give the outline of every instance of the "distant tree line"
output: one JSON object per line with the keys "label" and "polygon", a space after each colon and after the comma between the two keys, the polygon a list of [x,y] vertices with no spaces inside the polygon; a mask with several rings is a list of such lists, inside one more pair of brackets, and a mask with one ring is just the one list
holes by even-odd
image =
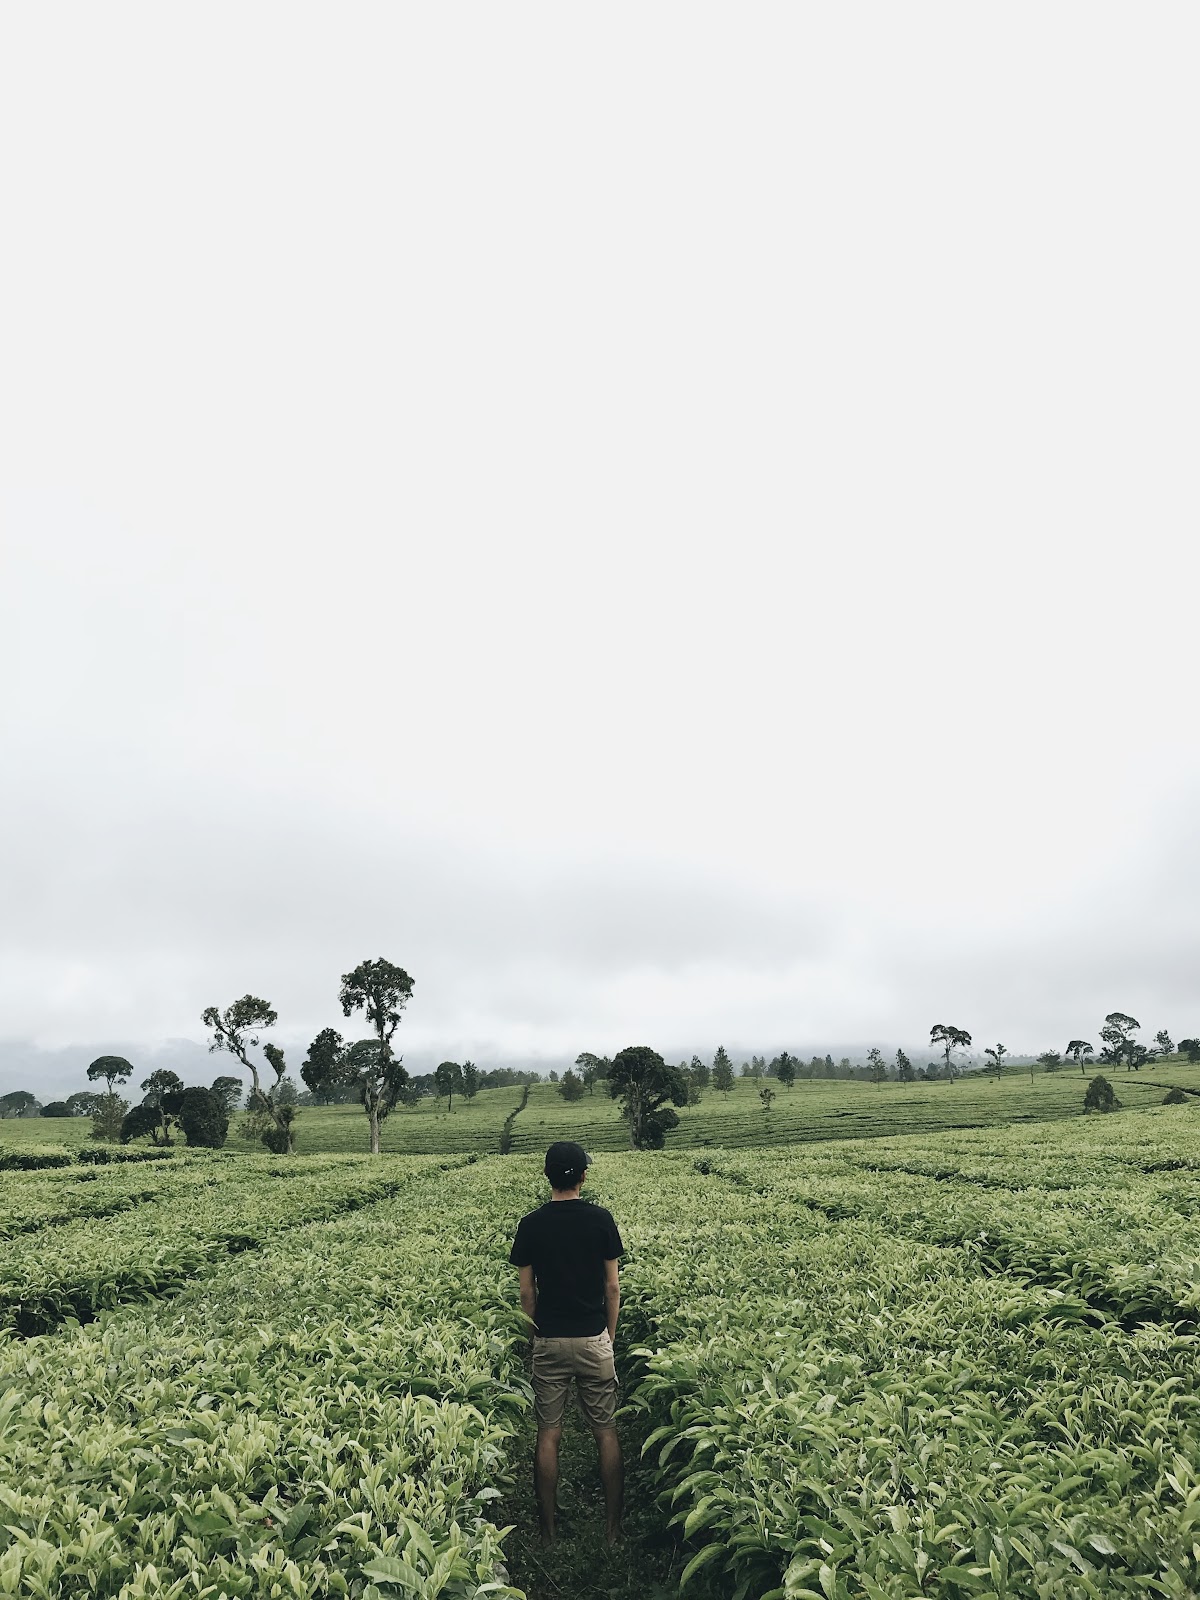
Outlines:
{"label": "distant tree line", "polygon": [[[367,1117],[372,1154],[379,1154],[381,1125],[395,1108],[412,1108],[427,1096],[453,1113],[456,1099],[469,1105],[480,1090],[533,1084],[539,1074],[505,1067],[482,1070],[472,1062],[443,1061],[430,1073],[412,1075],[393,1049],[393,1039],[414,983],[405,970],[381,958],[363,962],[342,977],[337,999],[346,1018],[361,1013],[372,1033],[351,1041],[329,1026],[315,1035],[300,1071],[303,1090],[287,1075],[283,1049],[261,1036],[279,1021],[271,1003],[248,994],[224,1009],[209,1007],[202,1013],[212,1050],[228,1052],[251,1078],[243,1100],[243,1079],[219,1075],[210,1087],[188,1086],[170,1069],[156,1069],[141,1083],[142,1099],[135,1106],[116,1092],[134,1073],[125,1057],[101,1055],[87,1069],[87,1078],[98,1087],[43,1105],[30,1090],[14,1090],[0,1097],[0,1117],[90,1117],[94,1137],[111,1140],[144,1137],[166,1147],[178,1129],[193,1144],[223,1144],[233,1112],[244,1103],[243,1135],[279,1154],[295,1150],[295,1120],[302,1106],[360,1103]],[[853,1080],[873,1082],[953,1081],[971,1070],[1001,1079],[1012,1054],[1002,1042],[984,1048],[982,1067],[964,1066],[960,1057],[973,1046],[972,1034],[956,1025],[936,1023],[929,1032],[940,1058],[918,1067],[900,1047],[889,1061],[877,1045],[860,1062],[815,1055],[807,1060],[784,1049],[770,1059],[756,1054],[736,1067],[722,1044],[708,1063],[698,1056],[670,1067],[648,1046],[629,1047],[615,1058],[584,1051],[562,1075],[553,1070],[548,1077],[568,1103],[596,1093],[598,1086],[621,1103],[635,1148],[659,1147],[678,1119],[672,1107],[698,1104],[709,1089],[728,1097],[738,1076],[760,1081],[759,1096],[768,1114],[776,1097],[773,1082],[790,1092],[798,1081]],[[1143,1026],[1131,1014],[1108,1012],[1098,1032],[1101,1048],[1079,1037],[1028,1060],[1030,1075],[1078,1066],[1084,1076],[1099,1063],[1137,1073],[1148,1064],[1181,1052],[1191,1064],[1200,1063],[1200,1036],[1175,1041],[1161,1028],[1149,1046],[1136,1038]]]}

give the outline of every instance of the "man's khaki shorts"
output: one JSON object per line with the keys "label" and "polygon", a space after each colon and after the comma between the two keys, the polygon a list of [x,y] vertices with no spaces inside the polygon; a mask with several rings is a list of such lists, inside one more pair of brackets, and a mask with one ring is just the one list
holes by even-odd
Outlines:
{"label": "man's khaki shorts", "polygon": [[561,1427],[571,1380],[575,1380],[580,1404],[589,1425],[594,1431],[614,1428],[618,1387],[611,1338],[606,1329],[597,1335],[582,1337],[536,1337],[533,1346],[532,1372],[538,1428],[550,1429]]}

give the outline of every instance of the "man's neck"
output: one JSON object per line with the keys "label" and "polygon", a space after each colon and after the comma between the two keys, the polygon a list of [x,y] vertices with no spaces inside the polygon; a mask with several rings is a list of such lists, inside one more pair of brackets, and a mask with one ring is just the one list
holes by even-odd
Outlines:
{"label": "man's neck", "polygon": [[566,1201],[577,1200],[581,1198],[581,1186],[570,1190],[560,1190],[552,1189],[552,1201]]}

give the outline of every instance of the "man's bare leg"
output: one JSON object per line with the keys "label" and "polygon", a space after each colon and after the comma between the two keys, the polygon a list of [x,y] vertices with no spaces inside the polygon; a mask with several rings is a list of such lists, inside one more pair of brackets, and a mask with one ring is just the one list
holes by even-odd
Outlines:
{"label": "man's bare leg", "polygon": [[623,1490],[624,1485],[622,1452],[616,1427],[595,1430],[594,1435],[598,1446],[600,1473],[606,1507],[606,1536],[608,1543],[613,1544],[620,1538],[622,1530]]}
{"label": "man's bare leg", "polygon": [[538,1429],[535,1453],[535,1485],[542,1539],[544,1543],[553,1544],[555,1537],[556,1501],[559,1472],[559,1448],[561,1427]]}

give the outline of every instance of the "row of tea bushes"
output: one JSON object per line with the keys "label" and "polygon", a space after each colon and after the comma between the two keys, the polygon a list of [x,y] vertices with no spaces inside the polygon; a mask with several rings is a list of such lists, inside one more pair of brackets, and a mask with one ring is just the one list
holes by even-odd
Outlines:
{"label": "row of tea bushes", "polygon": [[[788,1196],[808,1152],[796,1152],[792,1178],[777,1153],[739,1159],[744,1182],[697,1170],[691,1158],[627,1158],[598,1174],[596,1187],[617,1213],[632,1248],[626,1278],[635,1348],[633,1404],[643,1412],[663,1494],[694,1546],[693,1570],[709,1569],[732,1600],[907,1600],[914,1595],[959,1596],[1190,1595],[1200,1591],[1200,1411],[1194,1334],[1154,1321],[1128,1328],[1066,1288],[989,1273],[970,1243],[941,1244],[898,1229],[889,1208],[890,1178],[863,1173],[858,1199],[876,1199],[843,1221]],[[1003,1191],[925,1180],[930,1232],[960,1205]],[[1159,1223],[1160,1248],[1169,1251],[1176,1218],[1165,1213]],[[1126,1175],[1103,1200],[1118,1211]],[[1008,1159],[998,1132],[996,1164]]]}
{"label": "row of tea bushes", "polygon": [[[23,1230],[6,1243],[0,1269],[0,1329],[21,1335],[43,1333],[68,1320],[83,1321],[122,1303],[144,1302],[177,1290],[193,1276],[228,1254],[258,1248],[281,1230],[311,1220],[330,1218],[402,1191],[423,1172],[445,1168],[446,1159],[419,1156],[383,1164],[355,1157],[259,1158],[196,1155],[162,1172],[160,1184],[143,1192],[139,1202],[98,1218],[84,1211],[63,1220],[61,1208],[92,1192],[75,1178],[68,1193],[66,1174],[57,1189],[38,1181],[34,1206],[45,1207],[45,1226],[32,1228],[30,1211],[19,1211]],[[6,1193],[19,1197],[19,1184],[37,1182],[29,1175],[6,1179]]]}
{"label": "row of tea bushes", "polygon": [[513,1432],[529,1401],[520,1350],[524,1334],[503,1263],[514,1216],[523,1203],[523,1173],[499,1161],[447,1171],[442,1163],[413,1165],[404,1191],[333,1221],[300,1226],[225,1264],[168,1302],[110,1313],[90,1325],[0,1347],[0,1594],[167,1600],[330,1595],[458,1600],[511,1596],[490,1508],[507,1479]]}

